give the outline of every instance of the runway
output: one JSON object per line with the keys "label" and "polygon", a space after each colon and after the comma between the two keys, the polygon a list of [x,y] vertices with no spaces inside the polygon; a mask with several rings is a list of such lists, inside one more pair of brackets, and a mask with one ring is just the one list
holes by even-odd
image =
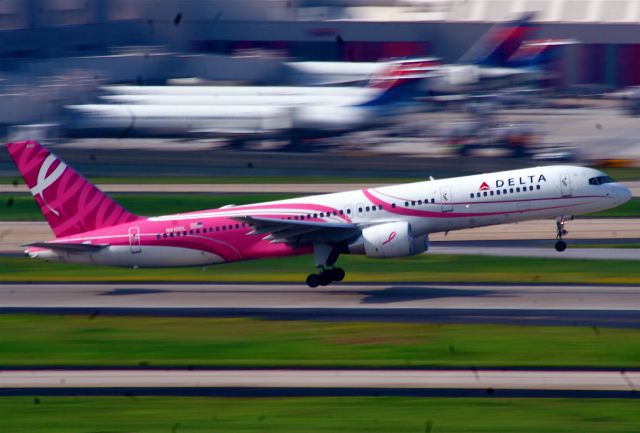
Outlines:
{"label": "runway", "polygon": [[82,314],[176,316],[232,317],[244,316],[294,320],[368,320],[446,323],[505,323],[514,324],[640,327],[640,286],[623,286],[471,284],[340,284],[312,290],[300,284],[106,284],[3,284],[0,288],[0,313]]}
{"label": "runway", "polygon": [[557,371],[445,370],[398,370],[384,369],[380,370],[286,369],[242,369],[206,370],[168,369],[66,370],[5,370],[0,373],[0,389],[65,388],[80,390],[84,388],[296,388],[341,388],[412,389],[523,390],[625,391],[635,393],[640,385],[640,371]]}

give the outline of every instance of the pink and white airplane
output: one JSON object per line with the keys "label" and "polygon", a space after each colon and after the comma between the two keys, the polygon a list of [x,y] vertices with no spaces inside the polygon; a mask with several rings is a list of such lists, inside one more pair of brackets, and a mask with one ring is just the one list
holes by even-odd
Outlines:
{"label": "pink and white airplane", "polygon": [[622,204],[630,199],[631,192],[600,171],[576,166],[548,166],[405,184],[284,200],[154,217],[138,216],[127,211],[34,140],[6,144],[7,148],[56,237],[52,241],[27,244],[26,253],[29,257],[55,261],[129,267],[161,267],[198,266],[245,260],[313,253],[318,273],[310,274],[305,282],[310,286],[326,285],[344,278],[344,270],[334,266],[340,254],[363,254],[372,258],[389,258],[415,255],[427,251],[429,233],[555,217],[557,225],[556,250],[566,249],[564,223],[574,215],[603,210]]}

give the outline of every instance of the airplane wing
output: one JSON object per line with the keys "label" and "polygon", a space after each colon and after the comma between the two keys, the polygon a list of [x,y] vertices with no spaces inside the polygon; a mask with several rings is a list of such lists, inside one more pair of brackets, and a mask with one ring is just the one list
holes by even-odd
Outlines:
{"label": "airplane wing", "polygon": [[80,243],[49,242],[32,242],[34,243],[23,244],[22,247],[35,247],[72,252],[93,252],[98,251],[108,246],[109,245],[104,244],[100,245]]}
{"label": "airplane wing", "polygon": [[306,221],[288,220],[248,216],[243,216],[234,218],[239,221],[245,222],[254,229],[246,235],[267,234],[265,238],[273,243],[286,243],[294,245],[301,245],[311,243],[336,243],[348,239],[355,238],[360,235],[360,229],[356,224],[348,223],[340,223],[317,221]]}

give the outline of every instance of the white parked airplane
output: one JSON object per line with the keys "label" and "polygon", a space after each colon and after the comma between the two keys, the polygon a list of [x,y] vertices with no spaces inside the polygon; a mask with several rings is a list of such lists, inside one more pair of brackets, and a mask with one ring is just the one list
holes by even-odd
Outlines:
{"label": "white parked airplane", "polygon": [[[307,105],[273,105],[269,104],[235,105],[232,96],[227,105],[202,104],[196,105],[190,103],[193,96],[186,100],[170,98],[154,104],[97,104],[75,105],[67,107],[71,114],[65,126],[70,134],[80,135],[155,136],[181,136],[194,134],[237,137],[242,139],[263,138],[287,138],[294,142],[299,138],[320,138],[388,124],[399,105],[403,111],[415,94],[420,82],[426,75],[425,71],[413,63],[392,65],[384,78],[373,80],[365,96],[328,98],[322,103]],[[282,95],[275,98],[299,98],[291,95]]]}
{"label": "white parked airplane", "polygon": [[26,255],[44,260],[131,267],[160,267],[193,266],[313,253],[318,272],[309,275],[305,281],[312,287],[342,280],[346,272],[334,266],[340,254],[362,254],[372,258],[390,258],[416,255],[428,250],[428,236],[433,233],[537,219],[556,218],[557,251],[566,249],[564,224],[571,216],[612,208],[630,200],[631,192],[598,170],[574,166],[548,166],[389,186],[246,205],[153,217],[143,217],[128,212],[35,141],[7,143],[7,148],[55,235],[54,240],[27,245]]}

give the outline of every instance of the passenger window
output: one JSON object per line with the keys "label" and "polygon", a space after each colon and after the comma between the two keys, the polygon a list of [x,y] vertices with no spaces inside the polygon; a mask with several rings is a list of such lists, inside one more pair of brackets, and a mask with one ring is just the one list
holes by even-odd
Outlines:
{"label": "passenger window", "polygon": [[157,239],[160,239],[161,237],[160,233],[159,235],[158,233],[156,236]]}
{"label": "passenger window", "polygon": [[223,225],[222,228],[223,231],[226,231],[226,225]]}
{"label": "passenger window", "polygon": [[189,233],[191,235],[193,235],[193,230],[190,230]]}
{"label": "passenger window", "polygon": [[490,191],[490,195],[493,196],[494,195],[494,191]]}
{"label": "passenger window", "polygon": [[470,198],[474,198],[474,193],[471,193],[470,196]]}
{"label": "passenger window", "polygon": [[485,190],[485,192],[483,192],[483,196],[486,197],[488,196],[488,194]]}
{"label": "passenger window", "polygon": [[507,193],[507,189],[503,189],[503,194],[506,195]]}
{"label": "passenger window", "polygon": [[370,207],[368,206],[366,206],[366,211],[369,212],[370,211]]}
{"label": "passenger window", "polygon": [[343,212],[345,211],[341,210],[339,211],[340,215],[343,215],[345,213]]}
{"label": "passenger window", "polygon": [[200,234],[200,229],[196,229],[196,234]]}
{"label": "passenger window", "polygon": [[514,189],[512,188],[509,189],[510,193],[514,193]]}
{"label": "passenger window", "polygon": [[516,189],[517,194],[518,193],[520,192],[520,188],[518,186]]}
{"label": "passenger window", "polygon": [[435,199],[433,197],[431,200],[432,205],[433,204],[435,203]]}
{"label": "passenger window", "polygon": [[409,202],[407,200],[405,203],[405,207],[408,207],[409,206]]}
{"label": "passenger window", "polygon": [[347,214],[351,214],[351,209],[347,209]]}
{"label": "passenger window", "polygon": [[172,237],[174,237],[174,233],[172,233],[174,232],[170,233],[170,237],[174,238]]}
{"label": "passenger window", "polygon": [[184,236],[187,236],[187,231],[186,230],[182,232],[183,237]]}
{"label": "passenger window", "polygon": [[240,228],[239,224],[235,224],[235,228],[238,229]]}
{"label": "passenger window", "polygon": [[533,186],[529,186],[529,191],[533,191]]}
{"label": "passenger window", "polygon": [[541,186],[540,185],[536,185],[536,189],[539,190],[541,189]]}
{"label": "passenger window", "polygon": [[414,202],[413,200],[411,203],[412,206],[415,206],[416,204],[415,200]]}
{"label": "passenger window", "polygon": [[359,213],[363,212],[363,208],[359,207],[361,208],[358,208],[358,212],[361,212]]}
{"label": "passenger window", "polygon": [[396,204],[394,203],[392,203],[391,207],[394,208],[396,208]]}
{"label": "passenger window", "polygon": [[496,190],[496,195],[500,195],[501,194],[500,190]]}

